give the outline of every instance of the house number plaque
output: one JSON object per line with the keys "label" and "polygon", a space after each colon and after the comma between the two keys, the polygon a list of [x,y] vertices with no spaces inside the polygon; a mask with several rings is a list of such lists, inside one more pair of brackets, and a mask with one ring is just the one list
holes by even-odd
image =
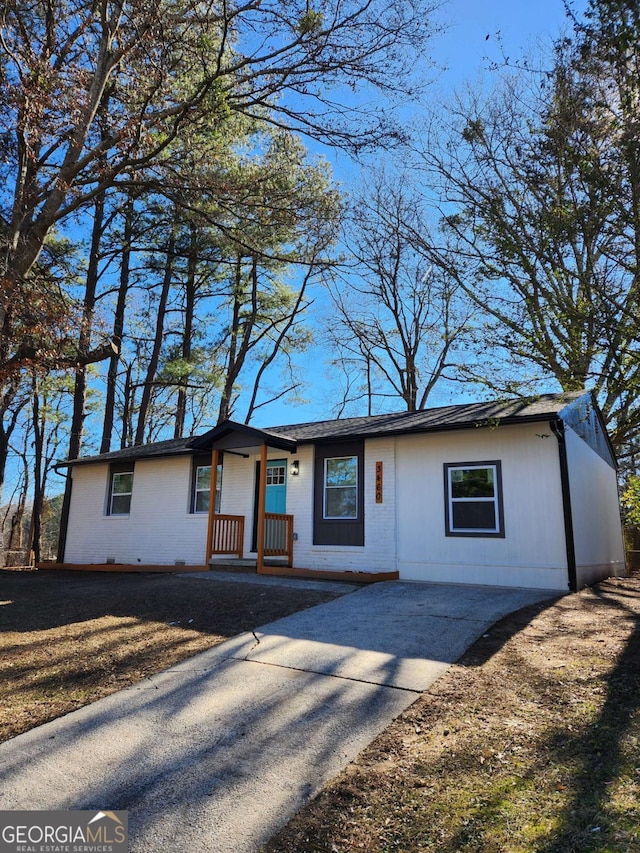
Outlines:
{"label": "house number plaque", "polygon": [[375,501],[379,504],[383,503],[383,462],[381,461],[376,462],[375,477]]}

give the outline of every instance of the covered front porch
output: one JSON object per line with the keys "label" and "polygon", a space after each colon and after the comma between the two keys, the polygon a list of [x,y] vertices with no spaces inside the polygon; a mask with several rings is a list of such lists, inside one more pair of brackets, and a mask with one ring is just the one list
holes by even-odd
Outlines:
{"label": "covered front porch", "polygon": [[[214,567],[218,566],[243,570],[254,570],[261,574],[270,574],[272,569],[294,569],[294,516],[286,511],[272,512],[267,505],[267,486],[280,486],[279,509],[286,509],[286,482],[290,474],[289,458],[297,449],[297,441],[245,425],[225,422],[198,439],[195,449],[211,452],[211,472],[205,564]],[[217,497],[218,470],[223,466],[224,455],[250,460],[256,458],[254,505],[248,505],[245,514],[220,513]],[[247,533],[251,533],[252,551],[246,554]],[[247,463],[245,476],[253,478],[253,468]],[[277,462],[269,461],[269,455],[281,457]],[[291,467],[292,474],[298,472],[295,462]],[[248,524],[253,524],[253,529],[249,532]]]}
{"label": "covered front porch", "polygon": [[293,567],[294,515],[264,512],[263,517],[262,533],[260,533],[260,515],[258,515],[257,550],[256,557],[246,559],[244,555],[245,516],[220,514],[210,511],[206,561],[210,565],[222,562],[229,564],[230,558],[236,558],[238,567],[243,568],[255,567],[259,572],[266,564]]}

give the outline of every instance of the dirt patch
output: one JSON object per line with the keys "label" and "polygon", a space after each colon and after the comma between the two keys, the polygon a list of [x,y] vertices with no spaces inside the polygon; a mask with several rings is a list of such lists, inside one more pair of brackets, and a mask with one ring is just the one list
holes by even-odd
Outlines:
{"label": "dirt patch", "polygon": [[234,582],[213,581],[163,574],[146,575],[35,571],[0,571],[0,742],[129,685],[242,632],[250,630],[297,611],[338,597],[332,592]]}
{"label": "dirt patch", "polygon": [[372,743],[344,773],[301,812],[265,847],[265,853],[384,853],[388,851],[450,853],[638,853],[640,849],[640,579],[611,580],[547,606],[535,605],[501,621],[429,690]]}

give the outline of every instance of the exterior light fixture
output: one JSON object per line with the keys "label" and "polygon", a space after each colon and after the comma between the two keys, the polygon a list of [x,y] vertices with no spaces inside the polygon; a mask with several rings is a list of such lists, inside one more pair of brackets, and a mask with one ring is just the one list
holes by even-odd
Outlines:
{"label": "exterior light fixture", "polygon": [[297,476],[299,473],[299,459],[298,461],[297,459],[292,461],[290,468],[290,474],[293,476]]}

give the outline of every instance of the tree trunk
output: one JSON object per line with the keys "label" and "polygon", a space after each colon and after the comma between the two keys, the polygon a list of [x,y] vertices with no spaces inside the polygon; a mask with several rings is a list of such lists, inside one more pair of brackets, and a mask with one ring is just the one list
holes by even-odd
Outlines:
{"label": "tree trunk", "polygon": [[[0,398],[0,504],[2,499],[11,436],[16,426],[19,414],[26,402],[26,398],[16,400],[18,393],[17,385],[11,381],[2,386],[2,392]],[[3,538],[0,534],[0,566],[4,565]]]}
{"label": "tree trunk", "polygon": [[[95,203],[90,253],[86,279],[82,321],[79,337],[78,348],[81,354],[89,353],[90,347],[97,288],[99,267],[100,247],[103,229],[105,196],[100,194]],[[76,372],[73,401],[73,412],[70,430],[69,448],[67,458],[76,459],[80,454],[84,422],[86,415],[85,411],[87,384],[87,365],[81,365]]]}
{"label": "tree trunk", "polygon": [[[89,353],[90,347],[98,278],[99,256],[104,217],[104,195],[102,194],[96,198],[89,260],[86,279],[82,321],[78,345],[80,353]],[[67,459],[78,459],[81,450],[84,424],[87,387],[87,365],[80,365],[76,370],[73,399],[73,408]],[[67,475],[61,513],[60,537],[58,543],[58,560],[61,561],[60,554],[64,552],[66,530],[71,498],[71,478]]]}
{"label": "tree trunk", "polygon": [[232,413],[232,398],[234,385],[243,367],[249,348],[252,332],[255,325],[258,311],[258,286],[257,259],[252,259],[251,282],[251,311],[241,318],[241,311],[244,303],[245,293],[242,281],[242,257],[237,257],[236,278],[233,296],[233,310],[228,359],[224,385],[219,408],[218,423],[228,419]]}
{"label": "tree trunk", "polygon": [[24,467],[24,479],[16,508],[11,516],[9,536],[7,544],[7,550],[12,551],[21,550],[23,546],[23,525],[29,486],[29,465],[26,460],[26,452],[23,457]]}
{"label": "tree trunk", "polygon": [[[12,383],[8,383],[3,387],[0,405],[0,502],[1,502],[4,483],[9,446],[11,435],[16,426],[18,415],[24,404],[23,402],[13,409],[18,390],[16,385]],[[4,418],[10,413],[8,420]]]}
{"label": "tree trunk", "polygon": [[100,453],[110,452],[115,413],[115,406],[116,386],[123,336],[125,311],[130,279],[130,267],[134,209],[133,199],[131,197],[126,204],[125,212],[122,257],[120,279],[116,309],[114,318],[113,339],[116,349],[110,360],[107,378],[107,388],[102,436],[100,448]]}
{"label": "tree trunk", "polygon": [[140,445],[144,443],[144,433],[147,415],[151,399],[153,385],[157,372],[163,340],[165,316],[173,274],[175,239],[175,234],[172,228],[166,251],[166,258],[162,288],[159,301],[157,314],[153,347],[146,373],[138,415],[137,426],[133,445]]}
{"label": "tree trunk", "polygon": [[44,424],[40,414],[40,402],[37,381],[34,376],[33,385],[33,404],[32,415],[34,435],[34,467],[33,471],[34,477],[34,491],[31,524],[31,545],[34,557],[34,562],[36,566],[40,560],[40,546],[41,518],[43,502],[43,479],[42,474],[43,464]]}
{"label": "tree trunk", "polygon": [[121,440],[121,449],[129,447],[132,441],[133,428],[132,421],[132,409],[133,393],[132,376],[133,364],[129,363],[126,369],[123,393]]}
{"label": "tree trunk", "polygon": [[[181,356],[185,366],[190,362],[192,351],[193,328],[197,285],[196,284],[196,230],[192,224],[189,252],[187,276],[185,288],[185,317]],[[186,417],[188,375],[184,375],[182,384],[178,387],[178,397],[176,411],[174,438],[179,438],[183,436]]]}
{"label": "tree trunk", "polygon": [[[11,515],[8,540],[6,546],[7,552],[20,552],[25,548],[24,525],[27,500],[29,495],[31,463],[28,457],[31,444],[31,436],[30,429],[25,429],[22,452],[16,452],[22,463],[23,477],[17,504],[14,511]],[[20,565],[12,557],[9,562],[3,560],[3,565]]]}

